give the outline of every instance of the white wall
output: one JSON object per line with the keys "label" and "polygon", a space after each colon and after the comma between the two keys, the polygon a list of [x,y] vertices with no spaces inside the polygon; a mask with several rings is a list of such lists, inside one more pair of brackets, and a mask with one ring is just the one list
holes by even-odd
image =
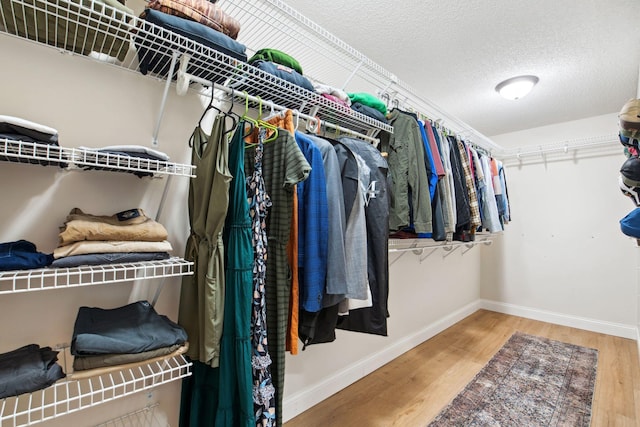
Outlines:
{"label": "white wall", "polygon": [[[636,337],[638,297],[637,282],[637,249],[634,241],[620,233],[619,220],[635,207],[619,190],[617,182],[620,167],[625,160],[621,146],[608,155],[590,157],[570,156],[557,160],[527,162],[522,166],[510,166],[506,168],[513,220],[502,237],[484,253],[481,295],[488,308],[632,338]],[[616,114],[612,114],[494,137],[495,142],[504,146],[531,146],[604,135],[615,135],[617,128]]]}
{"label": "white wall", "polygon": [[[484,245],[478,245],[464,254],[458,250],[445,258],[441,250],[436,251],[421,264],[418,257],[411,252],[405,254],[390,267],[390,277],[388,337],[375,336],[345,331],[337,331],[337,339],[333,343],[312,345],[296,356],[287,355],[284,397],[284,418],[287,420],[345,387],[477,310],[480,293],[479,269],[481,251],[486,250]],[[399,257],[399,253],[390,253],[390,262]]]}
{"label": "white wall", "polygon": [[[23,117],[58,129],[62,146],[73,147],[81,145],[95,147],[117,144],[138,144],[150,146],[164,83],[131,72],[59,53],[55,50],[0,35],[0,49],[7,58],[15,58],[0,68],[0,114]],[[0,211],[0,242],[24,239],[34,242],[40,251],[51,252],[56,246],[58,229],[71,209],[78,207],[89,213],[109,215],[127,209],[141,207],[149,216],[155,216],[166,179],[141,179],[129,174],[97,171],[66,172],[50,167],[2,162],[0,169],[2,207]],[[5,295],[0,295],[0,353],[31,343],[50,345],[70,342],[77,309],[82,305],[110,308],[128,304],[131,292],[136,291],[132,299],[151,297],[158,281],[144,281],[134,285],[130,283]],[[51,426],[89,426],[111,419],[156,401],[160,402],[172,425],[176,425],[180,385],[179,381],[155,389],[151,395],[139,394],[49,422]],[[178,98],[173,89],[159,136],[159,149],[169,154],[172,161],[190,164],[190,154],[187,140],[202,112],[200,99],[194,95]],[[188,231],[186,214],[188,177],[174,177],[171,181],[171,191],[160,221],[167,227],[175,255],[182,255]],[[180,279],[167,279],[156,309],[176,321]]]}

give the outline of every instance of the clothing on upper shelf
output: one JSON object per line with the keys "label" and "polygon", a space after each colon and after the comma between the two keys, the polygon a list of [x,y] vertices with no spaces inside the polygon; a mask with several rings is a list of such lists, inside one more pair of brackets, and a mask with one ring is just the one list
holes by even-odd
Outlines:
{"label": "clothing on upper shelf", "polygon": [[339,105],[339,106],[344,107],[345,111],[348,111],[348,109],[351,109],[351,104],[346,102],[340,98],[334,95],[325,93],[322,93],[321,96]]}
{"label": "clothing on upper shelf", "polygon": [[251,64],[258,60],[268,61],[285,66],[291,68],[301,75],[303,75],[303,71],[301,66],[297,60],[289,55],[281,51],[274,49],[264,48],[257,51],[248,61]]}
{"label": "clothing on upper shelf", "polygon": [[[171,15],[152,9],[147,9],[140,15],[141,19],[154,25],[142,25],[146,31],[160,37],[164,37],[161,29],[167,29],[177,34],[202,44],[210,48],[242,62],[247,62],[246,46],[224,34],[197,22]],[[133,37],[136,45],[140,72],[145,75],[149,73],[166,77],[169,71],[172,51],[181,51],[180,45],[184,42],[177,40],[163,42],[160,46],[153,37],[137,34]],[[189,64],[186,71],[191,74],[209,81],[220,83],[228,78],[228,74],[192,65],[201,61],[209,61],[204,57],[196,57]],[[176,79],[176,74],[171,77]]]}
{"label": "clothing on upper shelf", "polygon": [[[277,77],[299,87],[313,92],[314,88],[309,79],[302,75],[292,68],[283,65],[268,61],[260,60],[256,60],[251,63],[251,65],[269,74]],[[242,90],[242,88],[238,88],[238,90]]]}
{"label": "clothing on upper shelf", "polygon": [[25,240],[19,240],[19,241],[0,243],[0,271],[5,271],[42,268],[48,266],[52,263],[54,257],[50,254],[41,253],[37,251],[35,244]]}
{"label": "clothing on upper shelf", "polygon": [[52,144],[57,145],[58,141],[58,131],[54,128],[14,116],[0,115],[0,133],[7,134],[17,134],[26,136],[32,138],[36,141],[46,144]]}
{"label": "clothing on upper shelf", "polygon": [[60,365],[56,363],[58,359],[58,352],[53,350],[49,347],[40,347],[35,344],[30,344],[9,352],[0,354],[0,399],[32,392],[46,388],[53,384],[58,380],[65,377],[65,375]]}
{"label": "clothing on upper shelf", "polygon": [[375,109],[384,115],[388,114],[387,113],[387,108],[383,101],[371,94],[363,92],[357,93],[348,93],[349,98],[353,103],[357,102],[364,105]]}
{"label": "clothing on upper shelf", "polygon": [[112,309],[105,309],[94,307],[80,307],[75,321],[71,346],[72,355],[89,356],[107,354],[139,353],[180,344],[184,344],[187,340],[187,335],[184,329],[165,316],[158,315],[148,301],[139,301],[125,306]]}
{"label": "clothing on upper shelf", "polygon": [[[131,173],[141,178],[147,176],[154,176],[152,171],[162,170],[165,166],[165,162],[170,158],[165,153],[142,146],[128,145],[122,145],[120,146],[111,146],[100,148],[79,147],[83,152],[78,154],[81,161],[90,163],[90,165],[84,164],[81,167],[86,170],[99,170]],[[150,171],[130,170],[126,170],[110,167],[108,166],[124,166],[139,167]],[[99,152],[106,155],[98,155]]]}
{"label": "clothing on upper shelf", "polygon": [[235,19],[224,12],[220,7],[209,1],[205,0],[152,0],[147,3],[149,8],[168,14],[197,22],[223,34],[233,39],[237,39],[240,28],[240,23]]}
{"label": "clothing on upper shelf", "polygon": [[388,123],[386,116],[378,110],[372,107],[363,104],[357,101],[353,101],[351,104],[351,109],[379,121],[383,123]]}
{"label": "clothing on upper shelf", "polygon": [[319,83],[314,83],[314,88],[317,93],[321,94],[325,94],[333,96],[339,99],[349,106],[351,105],[351,100],[346,92],[341,89],[332,86]]}
{"label": "clothing on upper shelf", "polygon": [[[115,0],[78,0],[66,1],[60,6],[68,10],[68,19],[60,19],[56,13],[44,13],[36,0],[28,0],[26,6],[20,7],[10,0],[0,0],[0,13],[5,31],[33,40],[84,55],[89,55],[94,47],[99,53],[116,58],[120,61],[124,61],[129,48],[130,26],[128,22],[133,15],[133,11]],[[104,30],[106,24],[93,26],[86,23],[91,22],[95,23],[104,22],[105,12],[109,15],[108,32]],[[112,9],[105,10],[105,5]]]}
{"label": "clothing on upper shelf", "polygon": [[[41,157],[66,159],[59,149],[57,130],[48,126],[13,116],[0,115],[0,146],[4,146],[3,151],[12,154],[32,155]],[[0,160],[5,161],[24,163],[39,164],[45,166],[53,165],[62,167],[66,167],[68,163],[47,160],[29,159],[11,156],[0,156]],[[14,147],[9,144],[3,143],[2,139],[13,141],[20,141],[26,143],[33,143],[46,145],[48,147],[30,146],[24,144],[20,147]]]}

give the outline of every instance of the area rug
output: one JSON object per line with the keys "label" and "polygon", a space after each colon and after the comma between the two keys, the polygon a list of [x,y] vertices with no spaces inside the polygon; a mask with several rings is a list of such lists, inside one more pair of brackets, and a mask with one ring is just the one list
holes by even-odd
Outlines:
{"label": "area rug", "polygon": [[590,425],[591,411],[596,375],[598,354],[597,350],[516,332],[477,375],[431,423],[428,427],[495,426],[546,426],[575,426],[586,427]]}

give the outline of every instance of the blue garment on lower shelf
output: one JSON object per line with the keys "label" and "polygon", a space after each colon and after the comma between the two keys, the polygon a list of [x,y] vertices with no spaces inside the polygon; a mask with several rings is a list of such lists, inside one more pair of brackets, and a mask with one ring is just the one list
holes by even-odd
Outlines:
{"label": "blue garment on lower shelf", "polygon": [[65,376],[60,365],[56,364],[58,351],[54,351],[49,347],[40,347],[35,344],[31,344],[0,355],[0,398],[4,398],[34,391],[46,388]]}
{"label": "blue garment on lower shelf", "polygon": [[75,323],[71,348],[71,354],[78,355],[113,354],[118,353],[123,354],[138,353],[185,343],[187,339],[187,334],[183,328],[166,317],[157,314],[149,302],[145,301],[139,301],[119,308],[107,309],[91,307],[80,307]]}
{"label": "blue garment on lower shelf", "polygon": [[6,271],[30,269],[42,268],[51,264],[53,260],[53,255],[37,252],[35,244],[25,240],[13,241],[15,242],[0,243],[0,271]]}

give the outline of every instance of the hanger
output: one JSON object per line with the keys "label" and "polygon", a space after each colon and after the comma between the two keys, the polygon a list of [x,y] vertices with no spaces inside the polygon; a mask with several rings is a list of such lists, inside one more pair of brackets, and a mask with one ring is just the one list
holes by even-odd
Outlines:
{"label": "hanger", "polygon": [[[252,134],[254,128],[264,128],[273,132],[272,136],[264,140],[263,143],[274,141],[278,136],[278,128],[275,126],[263,120],[262,119],[262,99],[258,96],[259,109],[258,120],[254,119],[248,116],[248,111],[249,109],[248,104],[249,100],[247,92],[243,91],[245,95],[245,111],[242,117],[242,119],[247,121],[251,126],[250,134],[243,134],[243,139]],[[258,145],[250,142],[245,144],[245,147],[249,148]]]}
{"label": "hanger", "polygon": [[293,112],[296,115],[295,128],[294,130],[298,131],[300,116],[300,112],[296,109],[294,109]]}

